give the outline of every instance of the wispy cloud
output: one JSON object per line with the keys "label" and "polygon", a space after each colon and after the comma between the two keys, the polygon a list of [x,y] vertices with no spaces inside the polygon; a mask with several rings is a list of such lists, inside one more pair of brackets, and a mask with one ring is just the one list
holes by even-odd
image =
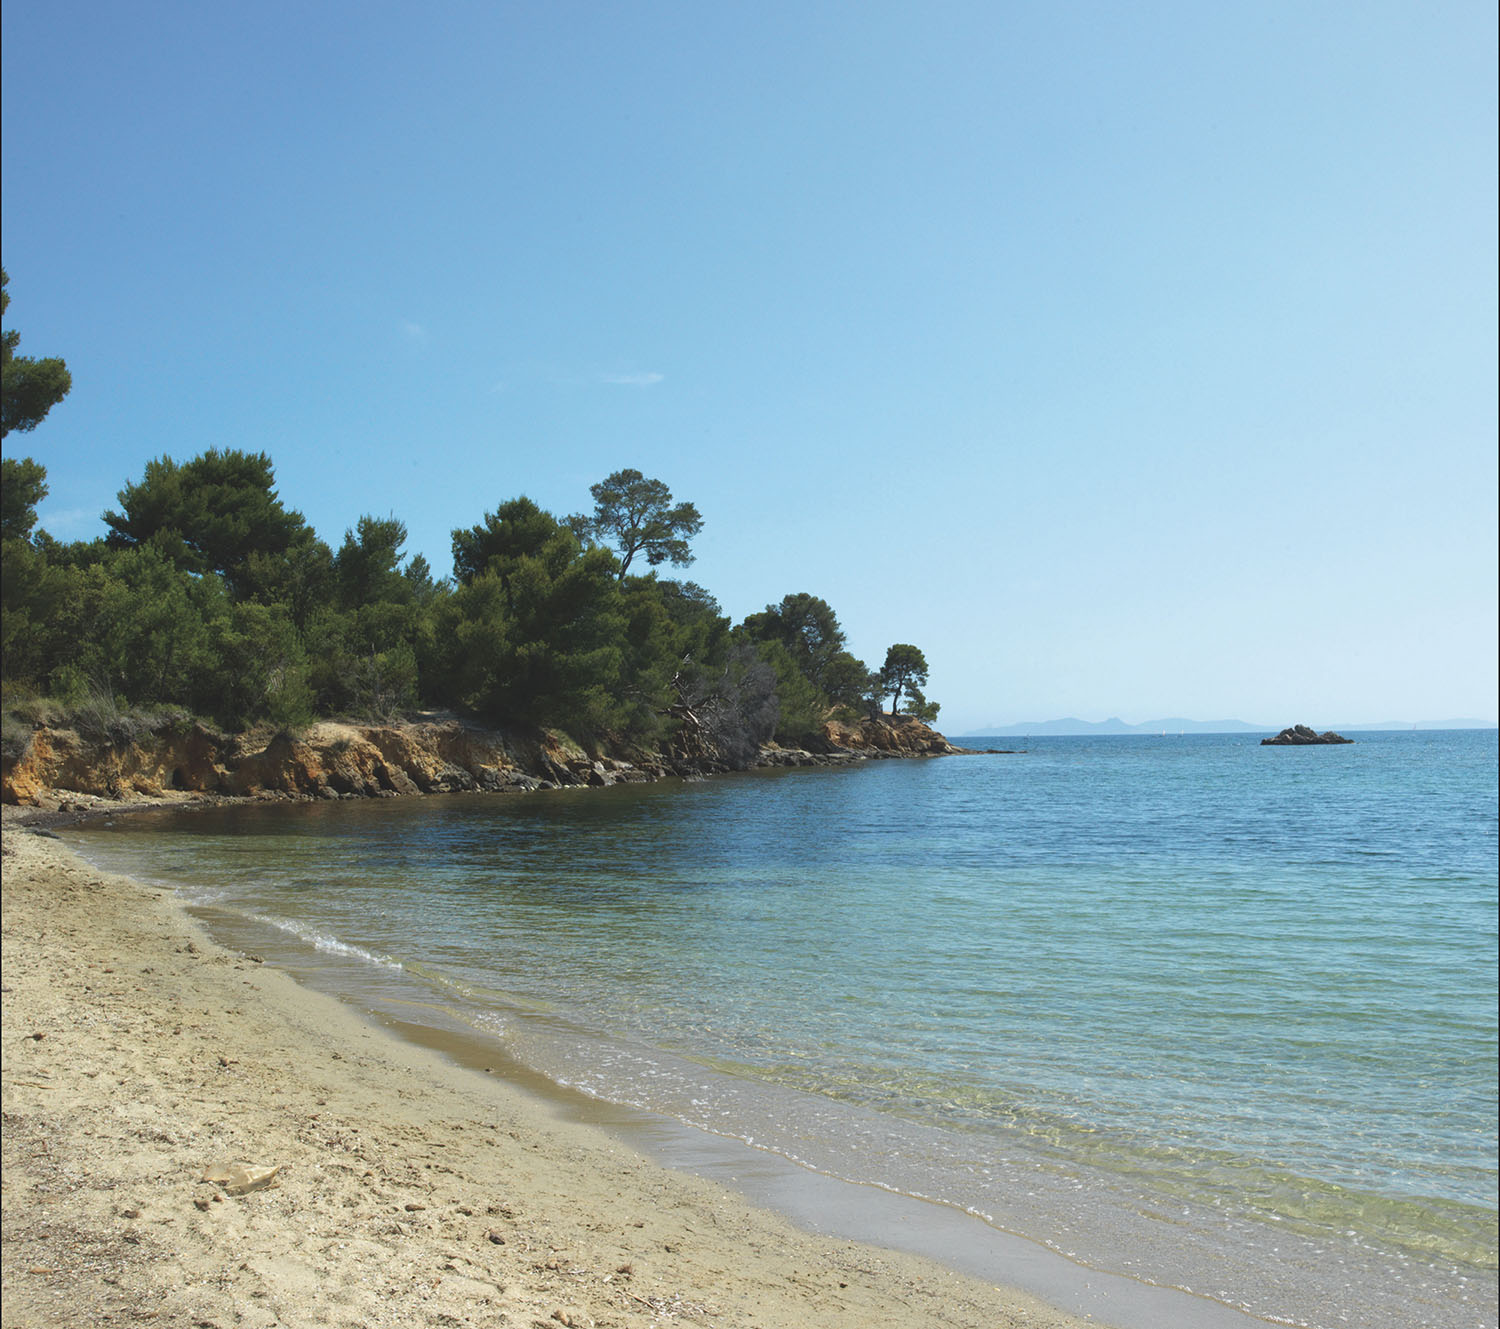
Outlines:
{"label": "wispy cloud", "polygon": [[502,366],[497,376],[487,388],[488,395],[496,395],[531,384],[560,388],[578,389],[601,385],[640,388],[652,387],[664,381],[667,375],[657,371],[604,371],[593,367],[581,368],[543,361],[522,361]]}
{"label": "wispy cloud", "polygon": [[426,344],[429,340],[429,333],[423,325],[413,321],[406,320],[401,323],[401,330],[408,341],[414,344]]}
{"label": "wispy cloud", "polygon": [[38,507],[38,526],[53,535],[80,536],[88,532],[90,527],[98,523],[101,514],[96,510],[82,507],[65,509],[55,508],[44,503]]}

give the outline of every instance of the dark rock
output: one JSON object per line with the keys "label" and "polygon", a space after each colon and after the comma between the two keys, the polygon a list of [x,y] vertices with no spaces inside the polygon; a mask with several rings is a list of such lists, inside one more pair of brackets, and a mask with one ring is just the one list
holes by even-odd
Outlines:
{"label": "dark rock", "polygon": [[552,758],[546,751],[538,753],[537,763],[545,777],[555,786],[563,786],[575,783],[577,778],[568,767]]}
{"label": "dark rock", "polygon": [[489,787],[504,788],[528,792],[542,787],[556,787],[541,779],[523,772],[509,772],[503,782]]}
{"label": "dark rock", "polygon": [[1284,729],[1276,736],[1263,739],[1261,745],[1304,745],[1347,744],[1353,741],[1330,730],[1320,734],[1306,725],[1295,725]]}

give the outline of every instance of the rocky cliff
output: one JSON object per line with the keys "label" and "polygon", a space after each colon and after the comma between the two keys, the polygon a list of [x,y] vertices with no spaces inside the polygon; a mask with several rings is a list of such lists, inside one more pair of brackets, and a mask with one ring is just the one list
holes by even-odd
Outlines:
{"label": "rocky cliff", "polygon": [[[523,735],[480,728],[454,716],[442,715],[391,725],[320,723],[301,733],[225,735],[192,723],[128,737],[87,738],[70,729],[39,727],[4,751],[0,795],[5,803],[64,810],[77,795],[113,799],[180,797],[287,799],[384,797],[470,790],[500,791],[655,780],[673,775],[689,777],[731,769],[729,763],[709,753],[642,752],[608,755],[590,753],[555,730]],[[751,764],[765,766],[835,764],[868,758],[940,755],[962,751],[927,726],[903,716],[851,723],[830,720],[810,750],[767,746]]]}

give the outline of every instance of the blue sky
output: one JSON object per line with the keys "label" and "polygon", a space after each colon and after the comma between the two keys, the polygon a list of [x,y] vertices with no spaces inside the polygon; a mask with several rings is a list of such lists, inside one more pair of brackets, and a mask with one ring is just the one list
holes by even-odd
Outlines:
{"label": "blue sky", "polygon": [[923,647],[948,732],[1057,715],[1236,717],[1271,724],[1496,716],[1496,22],[1493,4],[639,3],[214,5],[7,0],[3,13],[3,252],[22,353],[65,356],[76,387],[35,434],[8,439],[49,468],[43,524],[61,539],[100,533],[99,515],[150,458],[232,446],[271,453],[283,496],[335,545],[362,513],[397,514],[438,571],[451,568],[450,531],[521,492],[562,515],[588,506],[588,485],[624,465],[663,479],[707,519],[691,570],[736,620],[791,591],[813,591],[835,606],[857,652],[876,663],[893,640]]}

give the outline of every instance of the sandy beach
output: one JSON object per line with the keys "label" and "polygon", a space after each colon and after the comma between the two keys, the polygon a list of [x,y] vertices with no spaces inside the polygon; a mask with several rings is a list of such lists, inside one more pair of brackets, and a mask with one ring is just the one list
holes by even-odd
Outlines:
{"label": "sandy beach", "polygon": [[145,1323],[188,1326],[414,1325],[589,1326],[954,1326],[1064,1329],[1086,1321],[914,1257],[807,1234],[727,1188],[658,1166],[598,1129],[565,1120],[542,1098],[403,1041],[279,972],[214,945],[167,893],[99,872],[6,810],[3,844],[3,1324],[8,1327]]}

